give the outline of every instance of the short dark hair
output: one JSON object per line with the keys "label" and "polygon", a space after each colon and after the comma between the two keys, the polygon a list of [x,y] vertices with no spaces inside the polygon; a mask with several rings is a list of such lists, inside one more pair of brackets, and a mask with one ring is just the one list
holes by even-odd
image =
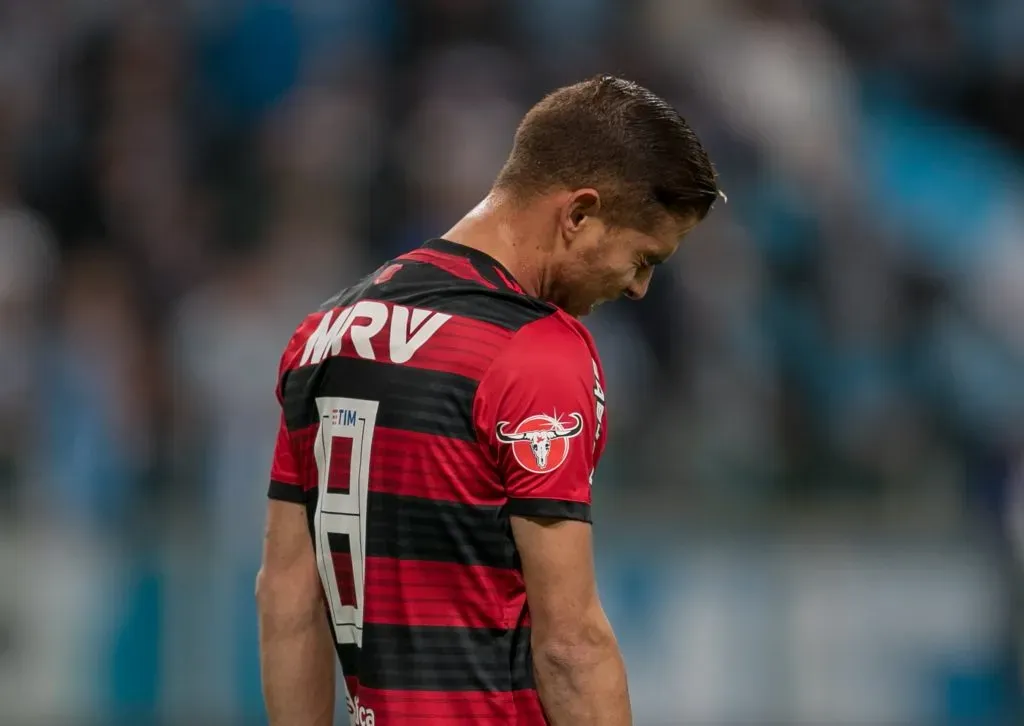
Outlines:
{"label": "short dark hair", "polygon": [[683,117],[667,102],[649,90],[633,82],[606,74],[551,92],[528,112],[517,129],[512,150],[494,185],[522,196],[540,194],[559,188],[593,187],[602,194],[602,212],[608,223],[648,229],[666,213],[679,217],[695,215],[702,220],[720,195],[716,172],[703,146]]}

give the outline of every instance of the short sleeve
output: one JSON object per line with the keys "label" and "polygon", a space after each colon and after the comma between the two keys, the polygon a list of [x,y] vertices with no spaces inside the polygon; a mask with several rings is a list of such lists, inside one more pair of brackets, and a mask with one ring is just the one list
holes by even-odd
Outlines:
{"label": "short sleeve", "polygon": [[307,498],[300,478],[296,450],[292,435],[288,430],[283,412],[280,420],[271,467],[270,480],[268,495],[271,499],[300,503],[304,503]]}
{"label": "short sleeve", "polygon": [[282,355],[278,372],[278,384],[276,388],[276,396],[280,411],[279,424],[271,466],[268,497],[272,499],[297,503],[305,503],[307,497],[300,466],[300,449],[297,432],[289,429],[285,403],[285,384],[288,379],[287,371],[291,368],[299,340],[300,327],[289,343]]}
{"label": "short sleeve", "polygon": [[486,439],[504,485],[510,514],[591,521],[591,482],[599,453],[600,419],[604,405],[594,394],[601,391],[597,364],[585,340],[565,321],[552,316],[522,328],[492,364],[479,387],[476,414],[479,436]]}

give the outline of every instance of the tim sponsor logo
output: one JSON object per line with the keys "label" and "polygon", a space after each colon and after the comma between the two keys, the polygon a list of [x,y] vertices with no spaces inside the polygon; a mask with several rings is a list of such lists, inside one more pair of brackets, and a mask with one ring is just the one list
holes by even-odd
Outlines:
{"label": "tim sponsor logo", "polygon": [[347,409],[335,408],[331,410],[331,423],[335,426],[343,426],[348,427],[356,425],[358,418],[356,411]]}

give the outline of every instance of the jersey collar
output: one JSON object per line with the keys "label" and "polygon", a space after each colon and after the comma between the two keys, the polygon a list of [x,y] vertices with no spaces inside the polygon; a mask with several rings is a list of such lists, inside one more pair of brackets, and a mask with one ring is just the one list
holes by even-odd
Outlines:
{"label": "jersey collar", "polygon": [[466,259],[471,263],[484,279],[502,288],[525,296],[524,291],[510,271],[493,257],[477,249],[442,238],[435,238],[423,243],[422,248]]}

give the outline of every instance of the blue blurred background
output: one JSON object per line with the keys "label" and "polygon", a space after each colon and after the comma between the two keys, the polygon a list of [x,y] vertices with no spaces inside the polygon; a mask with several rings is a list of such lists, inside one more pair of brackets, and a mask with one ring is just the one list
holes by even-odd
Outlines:
{"label": "blue blurred background", "polygon": [[274,376],[281,349],[303,313],[380,262],[442,232],[486,193],[522,113],[546,91],[597,72],[623,73],[675,102],[708,146],[729,197],[658,276],[646,301],[612,306],[590,320],[607,367],[611,444],[594,489],[601,590],[629,663],[636,723],[1001,726],[1024,722],[1020,708],[1024,525],[1024,2],[1009,0],[0,0],[0,723],[262,724],[253,597],[275,415]]}

